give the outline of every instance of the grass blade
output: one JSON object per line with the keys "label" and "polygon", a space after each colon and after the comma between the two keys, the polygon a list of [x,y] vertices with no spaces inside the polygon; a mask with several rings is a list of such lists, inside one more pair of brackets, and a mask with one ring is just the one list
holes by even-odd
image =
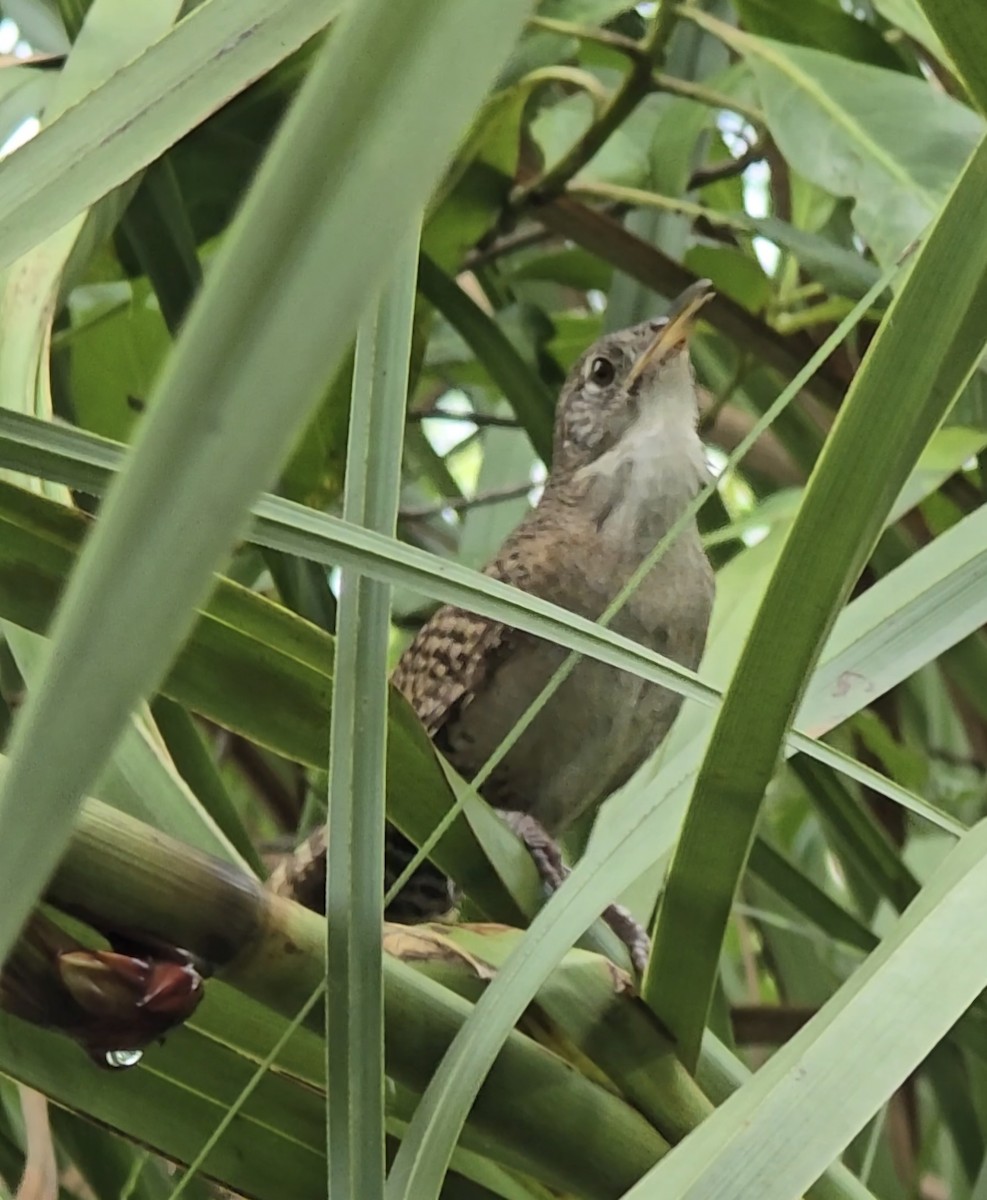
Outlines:
{"label": "grass blade", "polygon": [[973,104],[987,117],[987,27],[982,18],[982,10],[975,0],[918,0],[920,7],[948,53],[951,65],[962,81]]}
{"label": "grass blade", "polygon": [[[985,342],[978,315],[987,301],[987,235],[976,217],[987,182],[987,141],[972,157],[875,338],[814,472],[725,697],[677,847],[659,917],[644,991],[676,1038],[687,1066],[696,1062],[714,984],[725,926],[753,836],[761,801],[776,765],[779,751],[829,631],[867,559],[897,494],[926,444],[978,362]],[[882,472],[868,470],[877,451],[882,455]]]}
{"label": "grass blade", "polygon": [[119,70],[0,165],[0,266],[5,266],[134,175],[223,104],[310,39],[330,22],[342,6],[334,0],[211,0],[197,8],[170,33]]}
{"label": "grass blade", "polygon": [[[986,517],[975,513],[936,540],[849,607],[838,624],[800,720],[819,737],[869,700],[889,690],[983,622],[983,601],[976,583],[987,566],[987,552],[980,549],[979,529]],[[274,496],[264,496],[252,508],[257,521],[250,536],[260,544],[331,567],[350,564],[391,583],[429,591],[437,598],[508,623],[673,689],[707,707],[718,707],[722,693],[681,667],[615,633],[536,597],[525,595],[456,564]],[[0,412],[0,461],[28,471],[40,471],[69,484],[103,494],[107,472],[118,469],[123,457],[120,447],[84,433]],[[789,734],[790,748],[813,756],[957,835],[963,829],[923,799],[802,731]],[[254,724],[247,729],[233,721],[231,727],[310,765],[319,765],[321,754],[313,752],[310,733],[283,725],[274,741]],[[12,617],[37,630],[45,625],[42,611]],[[206,706],[212,718],[229,725],[230,717]],[[0,587],[0,611],[9,616],[9,600]],[[55,530],[42,521],[47,541]],[[0,523],[6,514],[0,490]],[[17,506],[18,523],[28,516]],[[289,731],[299,735],[281,741]]]}
{"label": "grass blade", "polygon": [[987,983],[987,930],[981,916],[987,896],[987,824],[981,823],[958,844],[888,937],[837,995],[749,1081],[661,1164],[627,1194],[629,1200],[660,1196],[680,1200],[709,1200],[729,1194],[732,1200],[791,1200],[811,1184],[958,1019]]}
{"label": "grass blade", "polygon": [[[384,888],[385,749],[388,713],[387,659],[390,630],[390,585],[344,567],[340,581],[328,789],[328,846],[326,911],[328,923],[326,1037],[327,1045],[329,1194],[382,1197],[384,1188],[384,1038],[381,941],[374,932],[382,926]],[[402,447],[415,298],[418,237],[407,237],[396,258],[393,278],[358,330],[343,511],[343,518],[392,537],[396,529]]]}

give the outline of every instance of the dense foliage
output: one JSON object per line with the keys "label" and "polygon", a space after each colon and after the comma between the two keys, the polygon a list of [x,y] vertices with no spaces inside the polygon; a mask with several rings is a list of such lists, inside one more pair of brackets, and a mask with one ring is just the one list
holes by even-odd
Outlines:
{"label": "dense foliage", "polygon": [[[390,1198],[443,1196],[978,1198],[985,1195],[987,904],[987,566],[984,349],[987,345],[987,15],[975,0],[699,0],[628,5],[616,0],[362,0],[157,0],[4,0],[0,77],[0,728],[6,756],[0,803],[0,1195],[13,1194],[27,1162],[44,1195],[153,1198],[223,1186],[263,1199],[385,1194]],[[699,677],[476,573],[527,508],[551,463],[553,405],[568,368],[596,336],[662,312],[683,287],[705,275],[717,289],[691,349],[705,396],[701,427],[715,476],[697,517],[717,573],[717,607]],[[385,688],[386,669],[438,601],[459,603],[678,688],[688,699],[666,744],[568,845],[574,874],[544,908],[530,862],[473,791],[444,772],[408,707]],[[420,845],[448,818],[432,854],[466,892],[462,926],[378,933],[384,796],[389,818]],[[330,797],[330,922],[263,892],[266,855],[324,819]],[[655,950],[636,992],[597,913],[618,896],[651,928]],[[150,1042],[138,1066],[101,1074],[92,1061]]]}

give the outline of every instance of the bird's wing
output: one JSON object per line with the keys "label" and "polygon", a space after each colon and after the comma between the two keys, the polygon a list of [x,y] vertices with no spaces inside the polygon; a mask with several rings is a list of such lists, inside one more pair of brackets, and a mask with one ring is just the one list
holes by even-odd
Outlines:
{"label": "bird's wing", "polygon": [[410,703],[425,726],[433,739],[452,714],[482,688],[518,636],[517,631],[501,623],[452,606],[444,606],[435,612],[405,651],[392,674],[392,681]]}
{"label": "bird's wing", "polygon": [[[453,714],[489,685],[500,664],[533,636],[505,624],[453,606],[443,606],[424,625],[398,662],[391,679],[412,705],[431,737],[435,737]],[[503,546],[497,557],[484,569],[484,574],[535,595],[554,599],[567,569],[565,539],[557,537],[553,515],[534,508]],[[572,607],[579,611],[582,605],[576,597]]]}

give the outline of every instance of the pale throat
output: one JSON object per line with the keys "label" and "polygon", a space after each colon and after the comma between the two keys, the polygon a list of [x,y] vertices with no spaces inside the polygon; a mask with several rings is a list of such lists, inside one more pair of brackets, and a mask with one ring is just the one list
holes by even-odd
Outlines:
{"label": "pale throat", "polygon": [[599,534],[634,553],[647,553],[710,478],[704,450],[696,430],[697,402],[694,380],[685,355],[664,369],[653,394],[642,396],[639,415],[617,444],[577,473],[587,485],[587,499],[594,506]]}

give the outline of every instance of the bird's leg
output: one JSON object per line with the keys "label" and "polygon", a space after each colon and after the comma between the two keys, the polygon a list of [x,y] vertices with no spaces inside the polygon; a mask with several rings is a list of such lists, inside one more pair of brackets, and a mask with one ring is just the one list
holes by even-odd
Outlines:
{"label": "bird's leg", "polygon": [[[537,819],[529,814],[513,810],[498,810],[500,816],[525,845],[549,894],[555,893],[570,873],[570,869],[564,862],[558,845]],[[650,940],[646,931],[626,907],[615,904],[607,907],[602,914],[603,919],[627,948],[636,972],[643,974],[650,951]]]}
{"label": "bird's leg", "polygon": [[[325,913],[327,854],[327,828],[323,824],[272,871],[267,887],[276,894],[288,897],[316,912]],[[425,860],[415,871],[385,912],[386,919],[400,923],[418,923],[439,919],[455,907],[457,896],[452,884],[432,862]],[[389,890],[417,853],[417,848],[395,828],[388,823],[385,832],[385,890]]]}
{"label": "bird's leg", "polygon": [[[410,924],[436,920],[449,915],[455,908],[459,898],[453,883],[427,858],[417,868],[388,906],[385,915],[388,920]],[[385,841],[385,889],[389,891],[418,852],[418,848],[395,828],[387,825]]]}

